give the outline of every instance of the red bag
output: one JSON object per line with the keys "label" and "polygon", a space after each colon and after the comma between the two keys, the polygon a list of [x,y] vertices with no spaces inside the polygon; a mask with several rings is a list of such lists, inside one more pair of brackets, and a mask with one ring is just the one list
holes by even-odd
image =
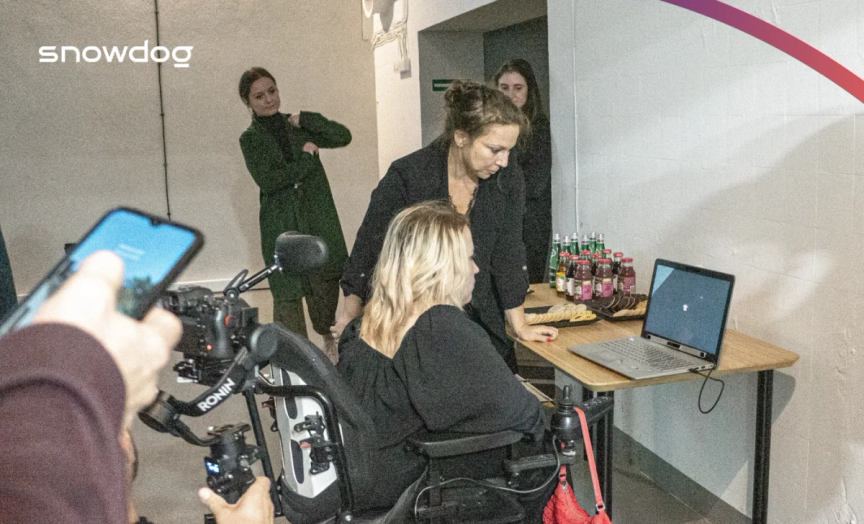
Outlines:
{"label": "red bag", "polygon": [[559,474],[559,484],[544,509],[543,516],[543,524],[612,524],[605,510],[598,478],[592,445],[585,415],[581,409],[573,407],[580,419],[585,447],[591,473],[596,502],[597,514],[591,517],[579,504],[571,488],[566,481],[566,466],[562,465]]}

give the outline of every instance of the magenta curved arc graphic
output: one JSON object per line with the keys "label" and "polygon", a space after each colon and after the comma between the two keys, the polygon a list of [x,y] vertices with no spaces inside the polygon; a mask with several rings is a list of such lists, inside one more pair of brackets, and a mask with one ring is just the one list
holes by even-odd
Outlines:
{"label": "magenta curved arc graphic", "polygon": [[735,28],[769,44],[805,64],[836,84],[864,103],[864,81],[841,64],[805,42],[775,26],[759,18],[717,0],[660,0],[690,10]]}

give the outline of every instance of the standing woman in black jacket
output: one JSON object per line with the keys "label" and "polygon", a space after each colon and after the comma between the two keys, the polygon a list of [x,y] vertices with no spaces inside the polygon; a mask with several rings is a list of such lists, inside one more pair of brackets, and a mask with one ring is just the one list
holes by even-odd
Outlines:
{"label": "standing woman in black jacket", "polygon": [[526,122],[521,113],[506,96],[496,90],[477,83],[455,81],[445,94],[446,112],[446,128],[444,133],[430,145],[392,163],[387,173],[374,191],[341,282],[346,301],[344,310],[331,330],[338,336],[350,321],[358,315],[370,297],[371,278],[391,219],[401,210],[413,204],[429,200],[449,201],[458,211],[468,217],[475,246],[475,260],[479,268],[471,302],[467,309],[469,317],[486,330],[496,349],[512,370],[516,370],[515,351],[505,332],[505,318],[515,334],[523,340],[550,341],[558,336],[553,327],[527,325],[523,305],[528,283],[522,228],[524,205],[524,185],[520,167],[509,162],[509,154]]}
{"label": "standing woman in black jacket", "polygon": [[526,208],[523,225],[523,238],[525,243],[530,283],[538,283],[547,281],[549,246],[552,230],[551,203],[551,135],[549,119],[544,113],[536,79],[531,65],[523,59],[514,59],[502,64],[494,78],[495,87],[510,98],[530,122],[531,133],[522,139],[518,149],[517,158],[524,175]]}

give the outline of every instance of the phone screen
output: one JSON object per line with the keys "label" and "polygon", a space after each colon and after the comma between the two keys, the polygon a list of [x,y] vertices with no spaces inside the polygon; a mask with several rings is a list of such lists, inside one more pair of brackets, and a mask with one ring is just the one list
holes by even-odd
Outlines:
{"label": "phone screen", "polygon": [[29,325],[41,304],[57,290],[69,276],[77,270],[82,260],[96,251],[109,250],[117,254],[124,262],[124,281],[118,296],[117,310],[133,318],[142,318],[158,296],[171,282],[195,254],[202,243],[202,236],[196,230],[133,210],[122,208],[111,211],[105,215],[77,245],[71,253],[64,258],[0,326],[0,334]]}

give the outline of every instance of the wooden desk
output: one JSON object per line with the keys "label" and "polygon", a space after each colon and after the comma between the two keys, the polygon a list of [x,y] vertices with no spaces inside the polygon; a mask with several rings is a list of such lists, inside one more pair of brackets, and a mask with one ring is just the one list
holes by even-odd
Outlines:
{"label": "wooden desk", "polygon": [[[758,372],[753,502],[753,524],[767,524],[767,502],[770,456],[771,416],[773,385],[773,370],[790,366],[798,360],[798,354],[727,328],[719,365],[711,376]],[[550,343],[529,342],[518,340],[517,342],[575,380],[586,389],[605,396],[613,396],[615,390],[701,379],[698,375],[691,373],[648,379],[632,380],[569,352],[568,346],[639,335],[642,327],[642,321],[614,322],[602,321],[582,327],[560,329],[558,339]],[[609,415],[597,428],[597,463],[607,509],[611,516],[612,448],[613,415]],[[525,302],[525,308],[553,305],[564,301],[546,284],[534,284]]]}

